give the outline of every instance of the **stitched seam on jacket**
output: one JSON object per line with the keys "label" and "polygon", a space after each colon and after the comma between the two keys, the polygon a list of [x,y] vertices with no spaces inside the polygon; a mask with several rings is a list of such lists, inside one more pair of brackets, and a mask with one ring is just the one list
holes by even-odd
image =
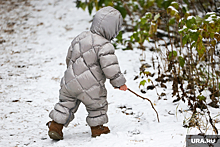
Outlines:
{"label": "stitched seam on jacket", "polygon": [[[98,83],[101,88],[102,86],[101,84],[94,74],[90,68],[92,68],[88,66],[85,61],[84,61],[87,66],[89,69],[91,73]],[[91,33],[92,43],[92,47],[94,50],[95,52],[94,45],[94,39],[92,34]]]}
{"label": "stitched seam on jacket", "polygon": [[117,79],[119,76],[120,78],[121,72],[119,72],[116,74],[111,78],[109,79],[113,80]]}
{"label": "stitched seam on jacket", "polygon": [[[79,77],[84,73],[90,69],[87,69],[78,75],[75,76]],[[77,81],[79,82],[78,79]]]}
{"label": "stitched seam on jacket", "polygon": [[101,45],[96,45],[99,46],[100,46],[99,50],[99,52],[102,47],[103,49],[103,46],[109,43],[111,44],[111,42],[106,42]]}
{"label": "stitched seam on jacket", "polygon": [[[66,84],[65,81],[63,85],[68,94],[71,95],[69,91],[68,91],[66,87]],[[69,81],[67,82],[69,82],[73,80],[73,79]]]}
{"label": "stitched seam on jacket", "polygon": [[[75,60],[76,61],[72,60],[74,64],[81,56],[81,54],[80,52],[80,56],[75,59]],[[82,54],[83,54],[91,50],[95,50],[92,48],[84,52],[82,52]]]}
{"label": "stitched seam on jacket", "polygon": [[98,109],[101,109],[108,105],[108,103],[106,103],[106,104],[98,108],[97,108],[90,110],[92,109],[88,110],[92,112],[99,111],[101,111]]}
{"label": "stitched seam on jacket", "polygon": [[[75,73],[74,70],[74,68],[72,68],[74,73],[74,75],[76,75],[76,79],[75,77],[76,80],[82,88],[84,91],[84,89],[81,84],[77,78],[78,77]],[[81,43],[79,41],[79,47],[80,53],[80,57],[82,57],[81,52]]]}
{"label": "stitched seam on jacket", "polygon": [[76,103],[74,107],[70,109],[69,110],[69,115],[67,120],[65,124],[64,125],[68,124],[70,120],[71,115],[71,111],[77,107],[79,105],[77,104],[81,102],[78,100],[76,100]]}
{"label": "stitched seam on jacket", "polygon": [[98,66],[97,63],[93,63],[93,64],[87,66],[90,68],[94,66]]}
{"label": "stitched seam on jacket", "polygon": [[75,100],[70,100],[70,98],[67,99],[69,100],[63,100],[63,99],[59,101],[62,102],[75,102]]}
{"label": "stitched seam on jacket", "polygon": [[110,52],[108,53],[104,53],[106,54],[102,53],[98,56],[100,57],[99,58],[102,56],[113,55],[115,55],[115,54]]}
{"label": "stitched seam on jacket", "polygon": [[88,116],[90,118],[97,118],[105,115],[107,114],[103,114],[96,116],[92,117]]}
{"label": "stitched seam on jacket", "polygon": [[108,11],[110,12],[103,16],[103,17],[100,21],[98,25],[99,32],[101,32],[100,28],[101,29],[101,27],[100,27],[102,22],[105,18],[106,16],[115,11],[114,9],[110,11]]}
{"label": "stitched seam on jacket", "polygon": [[[88,90],[92,87],[98,84],[101,88],[102,87],[101,83],[99,81],[95,76],[91,70],[90,67],[89,68],[87,64],[84,59],[84,57],[83,60],[86,65],[89,69],[89,70],[98,83],[95,84],[91,86]],[[94,46],[94,39],[92,34],[91,33],[92,43],[92,47],[94,50],[93,44]],[[92,97],[85,91],[85,92],[92,100]],[[81,52],[81,47],[80,50]],[[81,56],[83,57],[83,55]]]}
{"label": "stitched seam on jacket", "polygon": [[[101,86],[101,85],[96,78],[89,67],[88,67],[87,62],[86,64],[84,57],[83,59],[83,55],[81,49],[81,44],[79,41],[79,43],[80,49],[79,47],[81,57],[82,57],[84,64],[89,68],[88,69],[96,80],[100,86]],[[83,90],[88,90],[84,88],[83,87],[80,83],[79,80],[78,81],[76,77],[77,82],[79,83]],[[94,40],[92,35],[91,33],[92,42],[92,46],[93,48]],[[92,99],[92,98],[86,91],[85,93]],[[79,77],[81,75],[80,73]],[[87,71],[87,70],[86,69],[86,71]],[[77,77],[78,77],[78,76],[77,75]],[[95,84],[94,83],[94,85],[95,85]],[[91,87],[90,86],[90,88],[91,88]]]}
{"label": "stitched seam on jacket", "polygon": [[57,104],[60,105],[60,106],[68,109],[71,109],[59,103]]}
{"label": "stitched seam on jacket", "polygon": [[59,110],[55,108],[54,110],[62,114],[67,114],[63,112],[62,112]]}
{"label": "stitched seam on jacket", "polygon": [[99,46],[101,48],[105,45],[109,43],[111,44],[111,42],[107,40],[109,42],[102,43],[104,44],[94,46],[94,47]]}
{"label": "stitched seam on jacket", "polygon": [[102,71],[105,67],[106,68],[113,65],[117,65],[119,63],[112,63],[102,68]]}
{"label": "stitched seam on jacket", "polygon": [[96,86],[101,86],[97,83],[95,84],[92,85],[92,87],[91,85],[89,89],[85,89],[83,90],[87,91],[93,87]]}

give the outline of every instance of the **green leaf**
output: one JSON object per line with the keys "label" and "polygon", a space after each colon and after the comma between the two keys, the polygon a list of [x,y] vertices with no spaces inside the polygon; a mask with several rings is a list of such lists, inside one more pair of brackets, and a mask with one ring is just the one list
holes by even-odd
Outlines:
{"label": "green leaf", "polygon": [[167,9],[167,13],[171,15],[172,16],[177,16],[178,15],[178,11],[172,6],[169,6]]}
{"label": "green leaf", "polygon": [[151,19],[152,17],[152,13],[148,12],[145,14],[145,18],[147,19]]}
{"label": "green leaf", "polygon": [[183,68],[185,63],[185,59],[181,56],[178,57],[178,58],[180,66]]}
{"label": "green leaf", "polygon": [[206,99],[206,97],[202,95],[200,95],[196,97],[201,101],[205,101]]}
{"label": "green leaf", "polygon": [[173,17],[169,19],[169,25],[171,25],[175,24],[175,19],[176,21],[175,17]]}
{"label": "green leaf", "polygon": [[82,8],[85,12],[85,10],[87,6],[87,4],[83,2],[83,4],[81,1],[80,6]]}
{"label": "green leaf", "polygon": [[196,47],[196,42],[194,41],[191,46],[191,48]]}
{"label": "green leaf", "polygon": [[146,82],[146,80],[142,80],[139,85],[139,89],[141,85],[144,86]]}
{"label": "green leaf", "polygon": [[148,71],[144,71],[146,72],[143,72],[145,76],[148,76],[152,74]]}
{"label": "green leaf", "polygon": [[203,19],[201,17],[197,16],[196,17],[196,23],[200,25],[203,21]]}
{"label": "green leaf", "polygon": [[144,7],[145,1],[146,0],[140,0],[138,1],[141,7]]}
{"label": "green leaf", "polygon": [[172,6],[176,9],[178,10],[179,8],[179,4],[176,2],[172,2],[171,5]]}
{"label": "green leaf", "polygon": [[206,50],[206,49],[201,39],[197,44],[197,51],[199,55],[200,58],[203,56]]}
{"label": "green leaf", "polygon": [[214,36],[214,33],[212,32],[211,31],[210,36],[213,40]]}
{"label": "green leaf", "polygon": [[162,6],[162,4],[164,0],[156,0],[156,3],[159,8],[163,7]]}
{"label": "green leaf", "polygon": [[193,41],[197,41],[200,34],[199,32],[192,32],[190,35]]}
{"label": "green leaf", "polygon": [[166,9],[169,7],[172,1],[170,0],[166,0],[165,2],[164,0],[162,6]]}
{"label": "green leaf", "polygon": [[135,41],[139,42],[140,38],[139,37],[139,32],[136,32],[132,34],[133,37],[131,38],[135,39]]}
{"label": "green leaf", "polygon": [[189,2],[188,0],[187,0],[183,0],[188,6]]}
{"label": "green leaf", "polygon": [[142,18],[140,19],[141,21],[140,20],[141,25],[145,25],[146,23],[146,19]]}
{"label": "green leaf", "polygon": [[184,14],[188,12],[188,11],[187,7],[185,7],[183,6],[182,10]]}
{"label": "green leaf", "polygon": [[76,7],[79,8],[81,7],[81,1],[76,1]]}
{"label": "green leaf", "polygon": [[189,29],[190,28],[194,25],[193,24],[197,23],[196,22],[196,20],[194,16],[189,16],[186,21],[186,25]]}
{"label": "green leaf", "polygon": [[106,6],[113,6],[112,1],[110,0],[104,0],[105,7]]}
{"label": "green leaf", "polygon": [[205,19],[206,19],[211,16],[211,15],[216,16],[216,13],[214,12],[210,12],[212,13],[208,13],[205,15]]}
{"label": "green leaf", "polygon": [[217,40],[212,40],[211,43],[212,46],[215,47],[217,42],[215,41]]}
{"label": "green leaf", "polygon": [[120,12],[123,18],[125,18],[127,14],[127,13],[126,9],[122,6],[116,5],[118,6],[113,7],[116,9]]}
{"label": "green leaf", "polygon": [[91,1],[90,3],[89,1],[88,8],[89,14],[91,15],[93,8],[93,1]]}
{"label": "green leaf", "polygon": [[188,37],[190,36],[186,35],[182,38],[182,46],[184,46],[188,41]]}
{"label": "green leaf", "polygon": [[153,6],[154,4],[154,0],[147,0],[147,8],[149,8]]}
{"label": "green leaf", "polygon": [[177,52],[175,51],[173,51],[169,53],[169,60],[173,60],[172,59],[177,57]]}
{"label": "green leaf", "polygon": [[122,44],[123,43],[122,32],[121,30],[118,35],[117,34],[116,38],[119,44],[120,42]]}
{"label": "green leaf", "polygon": [[99,7],[103,7],[102,6],[105,0],[99,0],[98,5]]}

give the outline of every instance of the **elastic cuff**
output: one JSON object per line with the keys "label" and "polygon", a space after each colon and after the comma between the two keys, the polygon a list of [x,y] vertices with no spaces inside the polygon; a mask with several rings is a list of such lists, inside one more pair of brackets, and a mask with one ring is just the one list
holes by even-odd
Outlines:
{"label": "elastic cuff", "polygon": [[95,126],[106,124],[108,122],[108,118],[106,114],[103,114],[103,115],[95,117],[87,117],[86,120],[88,124],[90,127]]}
{"label": "elastic cuff", "polygon": [[119,87],[125,84],[126,82],[126,80],[123,74],[120,74],[120,76],[113,80],[110,80],[110,84],[111,83],[113,87]]}

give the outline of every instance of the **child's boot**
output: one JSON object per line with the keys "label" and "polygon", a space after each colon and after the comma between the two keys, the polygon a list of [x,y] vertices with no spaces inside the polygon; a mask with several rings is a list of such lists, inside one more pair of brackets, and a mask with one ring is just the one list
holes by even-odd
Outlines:
{"label": "child's boot", "polygon": [[49,135],[51,139],[56,140],[63,140],[63,135],[62,131],[63,127],[63,124],[59,124],[54,121],[50,121],[45,125],[47,125],[49,129],[48,134]]}
{"label": "child's boot", "polygon": [[100,136],[102,134],[106,134],[110,133],[110,132],[109,128],[102,125],[98,125],[100,126],[91,127],[92,137]]}

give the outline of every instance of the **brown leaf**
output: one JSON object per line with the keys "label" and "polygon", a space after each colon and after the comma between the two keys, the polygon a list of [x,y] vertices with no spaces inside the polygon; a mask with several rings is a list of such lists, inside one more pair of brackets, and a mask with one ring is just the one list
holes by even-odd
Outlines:
{"label": "brown leaf", "polygon": [[139,78],[138,74],[137,76],[135,76],[134,80],[138,79]]}
{"label": "brown leaf", "polygon": [[147,85],[147,90],[152,90],[156,87],[153,85],[149,85],[148,87]]}

